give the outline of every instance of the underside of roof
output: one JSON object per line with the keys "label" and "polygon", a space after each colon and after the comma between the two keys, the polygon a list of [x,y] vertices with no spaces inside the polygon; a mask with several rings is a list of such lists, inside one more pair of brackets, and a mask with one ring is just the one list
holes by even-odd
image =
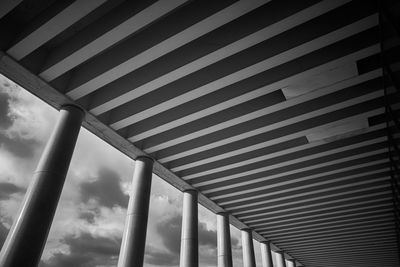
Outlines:
{"label": "underside of roof", "polygon": [[56,108],[68,103],[78,104],[87,111],[84,127],[129,156],[148,155],[155,159],[154,172],[179,189],[196,188],[200,193],[199,202],[214,212],[227,211],[231,214],[231,223],[240,228],[250,227],[258,241],[271,240],[274,250],[284,250],[287,258],[294,258],[298,263],[308,267],[399,267],[398,224],[399,166],[399,94],[398,90],[400,67],[400,1],[346,0],[217,0],[144,0],[138,1],[106,0],[17,0],[0,1],[0,72]]}

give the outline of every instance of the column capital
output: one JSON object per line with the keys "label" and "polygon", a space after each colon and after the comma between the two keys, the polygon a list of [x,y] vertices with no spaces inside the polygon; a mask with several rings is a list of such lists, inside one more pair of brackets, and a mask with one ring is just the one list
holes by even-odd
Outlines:
{"label": "column capital", "polygon": [[144,159],[149,160],[153,162],[155,161],[152,157],[145,155],[140,155],[138,156],[133,160],[137,161],[135,160],[140,160]]}
{"label": "column capital", "polygon": [[185,193],[194,192],[197,194],[198,194],[198,190],[194,188],[186,188],[188,189],[185,189],[181,192]]}
{"label": "column capital", "polygon": [[79,110],[83,113],[85,113],[85,110],[80,106],[76,104],[72,103],[67,103],[62,105],[61,104],[60,110],[65,109],[71,108],[75,108]]}

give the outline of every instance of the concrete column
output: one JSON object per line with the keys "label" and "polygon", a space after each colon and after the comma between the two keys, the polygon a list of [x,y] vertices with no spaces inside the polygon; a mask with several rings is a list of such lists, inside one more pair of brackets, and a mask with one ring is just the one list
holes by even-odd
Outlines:
{"label": "concrete column", "polygon": [[229,217],[228,213],[221,213],[217,214],[217,229],[218,263],[218,267],[233,267],[232,260],[231,239],[230,230]]}
{"label": "concrete column", "polygon": [[0,253],[0,266],[5,267],[28,266],[37,266],[41,257],[62,190],[73,152],[79,132],[84,115],[83,110],[76,106],[70,105],[66,105],[61,108],[59,119],[42,155],[24,198],[21,209],[13,224]]}
{"label": "concrete column", "polygon": [[269,240],[265,242],[260,242],[262,261],[263,267],[274,267],[273,265],[271,249]]}
{"label": "concrete column", "polygon": [[251,229],[243,229],[244,230],[241,230],[242,236],[242,240],[243,260],[243,266],[246,267],[256,267],[255,260],[254,248],[253,244],[252,231]]}
{"label": "concrete column", "polygon": [[198,205],[197,196],[198,194],[196,190],[188,190],[183,193],[183,203],[182,226],[181,242],[180,259],[180,267],[198,267]]}
{"label": "concrete column", "polygon": [[141,267],[143,264],[146,236],[150,196],[153,164],[153,159],[143,156],[137,158],[135,161],[135,167],[132,181],[130,198],[127,210],[127,215],[125,223],[125,227],[118,262],[118,267]]}
{"label": "concrete column", "polygon": [[277,267],[286,267],[286,263],[284,255],[284,252],[282,251],[278,251],[276,252],[277,258]]}
{"label": "concrete column", "polygon": [[293,259],[289,259],[288,261],[287,259],[287,267],[296,267],[295,261]]}

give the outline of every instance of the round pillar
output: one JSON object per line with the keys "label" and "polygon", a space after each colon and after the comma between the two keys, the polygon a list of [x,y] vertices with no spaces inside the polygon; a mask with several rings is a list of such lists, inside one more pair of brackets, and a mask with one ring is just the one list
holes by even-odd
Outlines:
{"label": "round pillar", "polygon": [[277,258],[277,267],[286,267],[286,263],[284,255],[284,252],[282,251],[278,251],[276,252]]}
{"label": "round pillar", "polygon": [[268,241],[264,242],[260,242],[262,261],[263,267],[273,267],[272,255],[271,251],[270,242]]}
{"label": "round pillar", "polygon": [[242,236],[242,240],[243,260],[243,266],[246,267],[256,267],[255,260],[254,248],[253,244],[252,231],[251,229],[243,229],[244,230],[241,230]]}
{"label": "round pillar", "polygon": [[183,196],[183,203],[182,226],[181,242],[180,261],[180,267],[198,267],[198,203],[197,199],[198,195],[197,191],[192,189],[184,191]]}
{"label": "round pillar", "polygon": [[141,267],[143,264],[147,226],[152,177],[153,159],[143,156],[137,158],[135,161],[135,167],[132,181],[130,198],[127,210],[127,215],[125,223],[125,227],[118,262],[118,267]]}
{"label": "round pillar", "polygon": [[62,190],[76,142],[84,115],[83,109],[73,105],[66,105],[61,108],[58,121],[47,143],[27,191],[23,200],[22,207],[11,228],[6,240],[0,253],[0,266],[4,267],[27,266],[37,266],[41,257],[53,219]]}
{"label": "round pillar", "polygon": [[218,263],[218,267],[231,267],[233,266],[232,261],[231,238],[230,232],[229,217],[228,213],[218,213],[217,216],[217,243]]}
{"label": "round pillar", "polygon": [[293,259],[289,259],[288,261],[287,259],[287,267],[296,267],[295,261]]}

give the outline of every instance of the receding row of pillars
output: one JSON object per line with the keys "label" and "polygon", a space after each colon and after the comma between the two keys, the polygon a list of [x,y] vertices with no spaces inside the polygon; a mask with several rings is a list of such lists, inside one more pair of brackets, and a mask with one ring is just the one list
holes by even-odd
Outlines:
{"label": "receding row of pillars", "polygon": [[[78,135],[84,116],[84,110],[74,105],[66,105],[61,108],[60,117],[42,155],[18,214],[12,226],[0,253],[0,267],[29,266],[37,266],[42,254],[61,193]],[[143,267],[151,185],[153,164],[152,158],[143,156],[136,159],[123,237],[119,256],[118,267]],[[192,189],[183,192],[183,204],[180,267],[198,267],[198,194],[196,190]],[[232,267],[232,257],[229,215],[225,213],[217,213],[218,267]],[[256,267],[252,234],[251,229],[241,229],[242,237],[243,261],[244,267]],[[261,247],[263,267],[273,267],[270,242],[262,242]],[[278,253],[277,263],[279,267],[286,267],[286,263],[283,253]],[[295,267],[295,262],[289,259],[287,267]]]}

